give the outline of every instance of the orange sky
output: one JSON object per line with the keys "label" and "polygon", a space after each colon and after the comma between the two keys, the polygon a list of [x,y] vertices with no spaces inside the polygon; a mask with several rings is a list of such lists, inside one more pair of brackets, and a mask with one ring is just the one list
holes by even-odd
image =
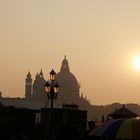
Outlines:
{"label": "orange sky", "polygon": [[113,102],[127,103],[131,102],[140,104],[140,70],[136,70],[133,65],[133,59],[140,54],[140,0],[69,0],[4,0],[0,0],[0,66],[0,90],[3,94],[3,96],[13,96],[11,97],[19,96],[23,97],[24,95],[25,76],[28,71],[32,73],[34,78],[35,74],[42,68],[46,79],[50,78],[48,74],[53,67],[58,73],[64,56],[66,54],[69,62],[72,74],[73,72],[81,84],[81,92],[89,98],[92,104],[109,104]]}

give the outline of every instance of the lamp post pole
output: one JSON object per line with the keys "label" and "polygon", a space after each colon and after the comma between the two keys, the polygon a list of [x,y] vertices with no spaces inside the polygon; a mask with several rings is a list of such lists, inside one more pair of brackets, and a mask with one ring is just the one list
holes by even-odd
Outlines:
{"label": "lamp post pole", "polygon": [[50,73],[50,80],[47,81],[45,85],[45,89],[49,100],[50,99],[51,100],[50,115],[50,122],[49,127],[50,125],[50,132],[49,134],[50,140],[54,139],[52,138],[53,130],[52,132],[53,128],[52,130],[53,126],[53,99],[56,99],[58,94],[58,90],[59,86],[56,81],[56,74],[54,70],[52,68],[52,71]]}
{"label": "lamp post pole", "polygon": [[53,96],[54,92],[52,88],[51,92],[52,96],[51,94],[51,104],[50,117],[50,140],[54,139],[52,138],[53,130],[52,131],[53,125]]}

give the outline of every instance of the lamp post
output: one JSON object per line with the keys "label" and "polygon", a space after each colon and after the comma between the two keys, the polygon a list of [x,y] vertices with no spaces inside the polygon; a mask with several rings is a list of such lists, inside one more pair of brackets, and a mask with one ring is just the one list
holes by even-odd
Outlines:
{"label": "lamp post", "polygon": [[52,69],[53,70],[49,73],[50,75],[50,79],[46,82],[45,86],[45,90],[47,94],[48,99],[52,100],[51,101],[50,116],[50,139],[52,140],[52,129],[53,125],[52,127],[53,123],[53,99],[56,99],[58,95],[59,91],[58,93],[59,89],[59,86],[57,82],[56,81],[56,72]]}

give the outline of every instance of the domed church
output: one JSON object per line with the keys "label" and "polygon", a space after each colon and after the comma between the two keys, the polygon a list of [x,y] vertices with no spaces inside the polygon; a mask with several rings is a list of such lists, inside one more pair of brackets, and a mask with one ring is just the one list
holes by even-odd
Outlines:
{"label": "domed church", "polygon": [[[78,106],[79,108],[83,107],[82,108],[86,106],[90,106],[90,104],[86,97],[83,97],[83,94],[80,95],[80,86],[76,78],[70,71],[70,69],[68,61],[66,57],[67,56],[65,56],[62,62],[61,69],[60,67],[60,72],[56,74],[56,79],[59,85],[60,85],[59,90],[59,94],[57,98],[58,99],[54,99],[54,107],[58,108],[62,108],[64,104],[70,104],[68,105],[74,104]],[[46,80],[44,79],[42,69],[39,74],[38,72],[33,83],[32,85],[32,80],[30,72],[29,74],[28,72],[27,76],[25,84],[25,98],[34,100],[32,99],[38,100],[38,102],[44,102],[45,98],[46,98],[47,101],[46,101],[48,108],[50,105],[50,100],[47,100],[46,95],[45,97],[45,92],[44,87]]]}
{"label": "domed church", "polygon": [[59,93],[58,97],[54,102],[54,106],[57,107],[61,107],[59,108],[63,107],[64,104],[72,105],[72,104],[76,105],[80,108],[82,109],[86,109],[88,107],[89,109],[90,104],[88,100],[87,101],[86,97],[83,97],[83,94],[80,94],[80,85],[77,80],[75,76],[70,72],[70,69],[68,61],[66,57],[67,56],[65,56],[61,66],[60,71],[56,76],[56,79],[59,85],[60,85],[59,89]]}
{"label": "domed church", "polygon": [[60,86],[59,91],[60,89],[59,93],[60,92],[58,97],[58,101],[56,101],[60,103],[64,104],[62,103],[71,104],[76,104],[78,99],[79,99],[79,91],[80,87],[78,82],[76,78],[70,71],[69,65],[67,60],[66,57],[66,55],[63,61],[62,60],[62,65],[60,71],[56,76],[56,79]]}

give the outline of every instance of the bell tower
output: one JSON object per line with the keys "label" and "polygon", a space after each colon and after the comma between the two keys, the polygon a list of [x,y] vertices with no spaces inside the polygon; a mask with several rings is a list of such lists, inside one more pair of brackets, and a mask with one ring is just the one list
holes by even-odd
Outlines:
{"label": "bell tower", "polygon": [[31,97],[32,91],[32,80],[30,72],[29,71],[25,80],[25,98],[27,98]]}

